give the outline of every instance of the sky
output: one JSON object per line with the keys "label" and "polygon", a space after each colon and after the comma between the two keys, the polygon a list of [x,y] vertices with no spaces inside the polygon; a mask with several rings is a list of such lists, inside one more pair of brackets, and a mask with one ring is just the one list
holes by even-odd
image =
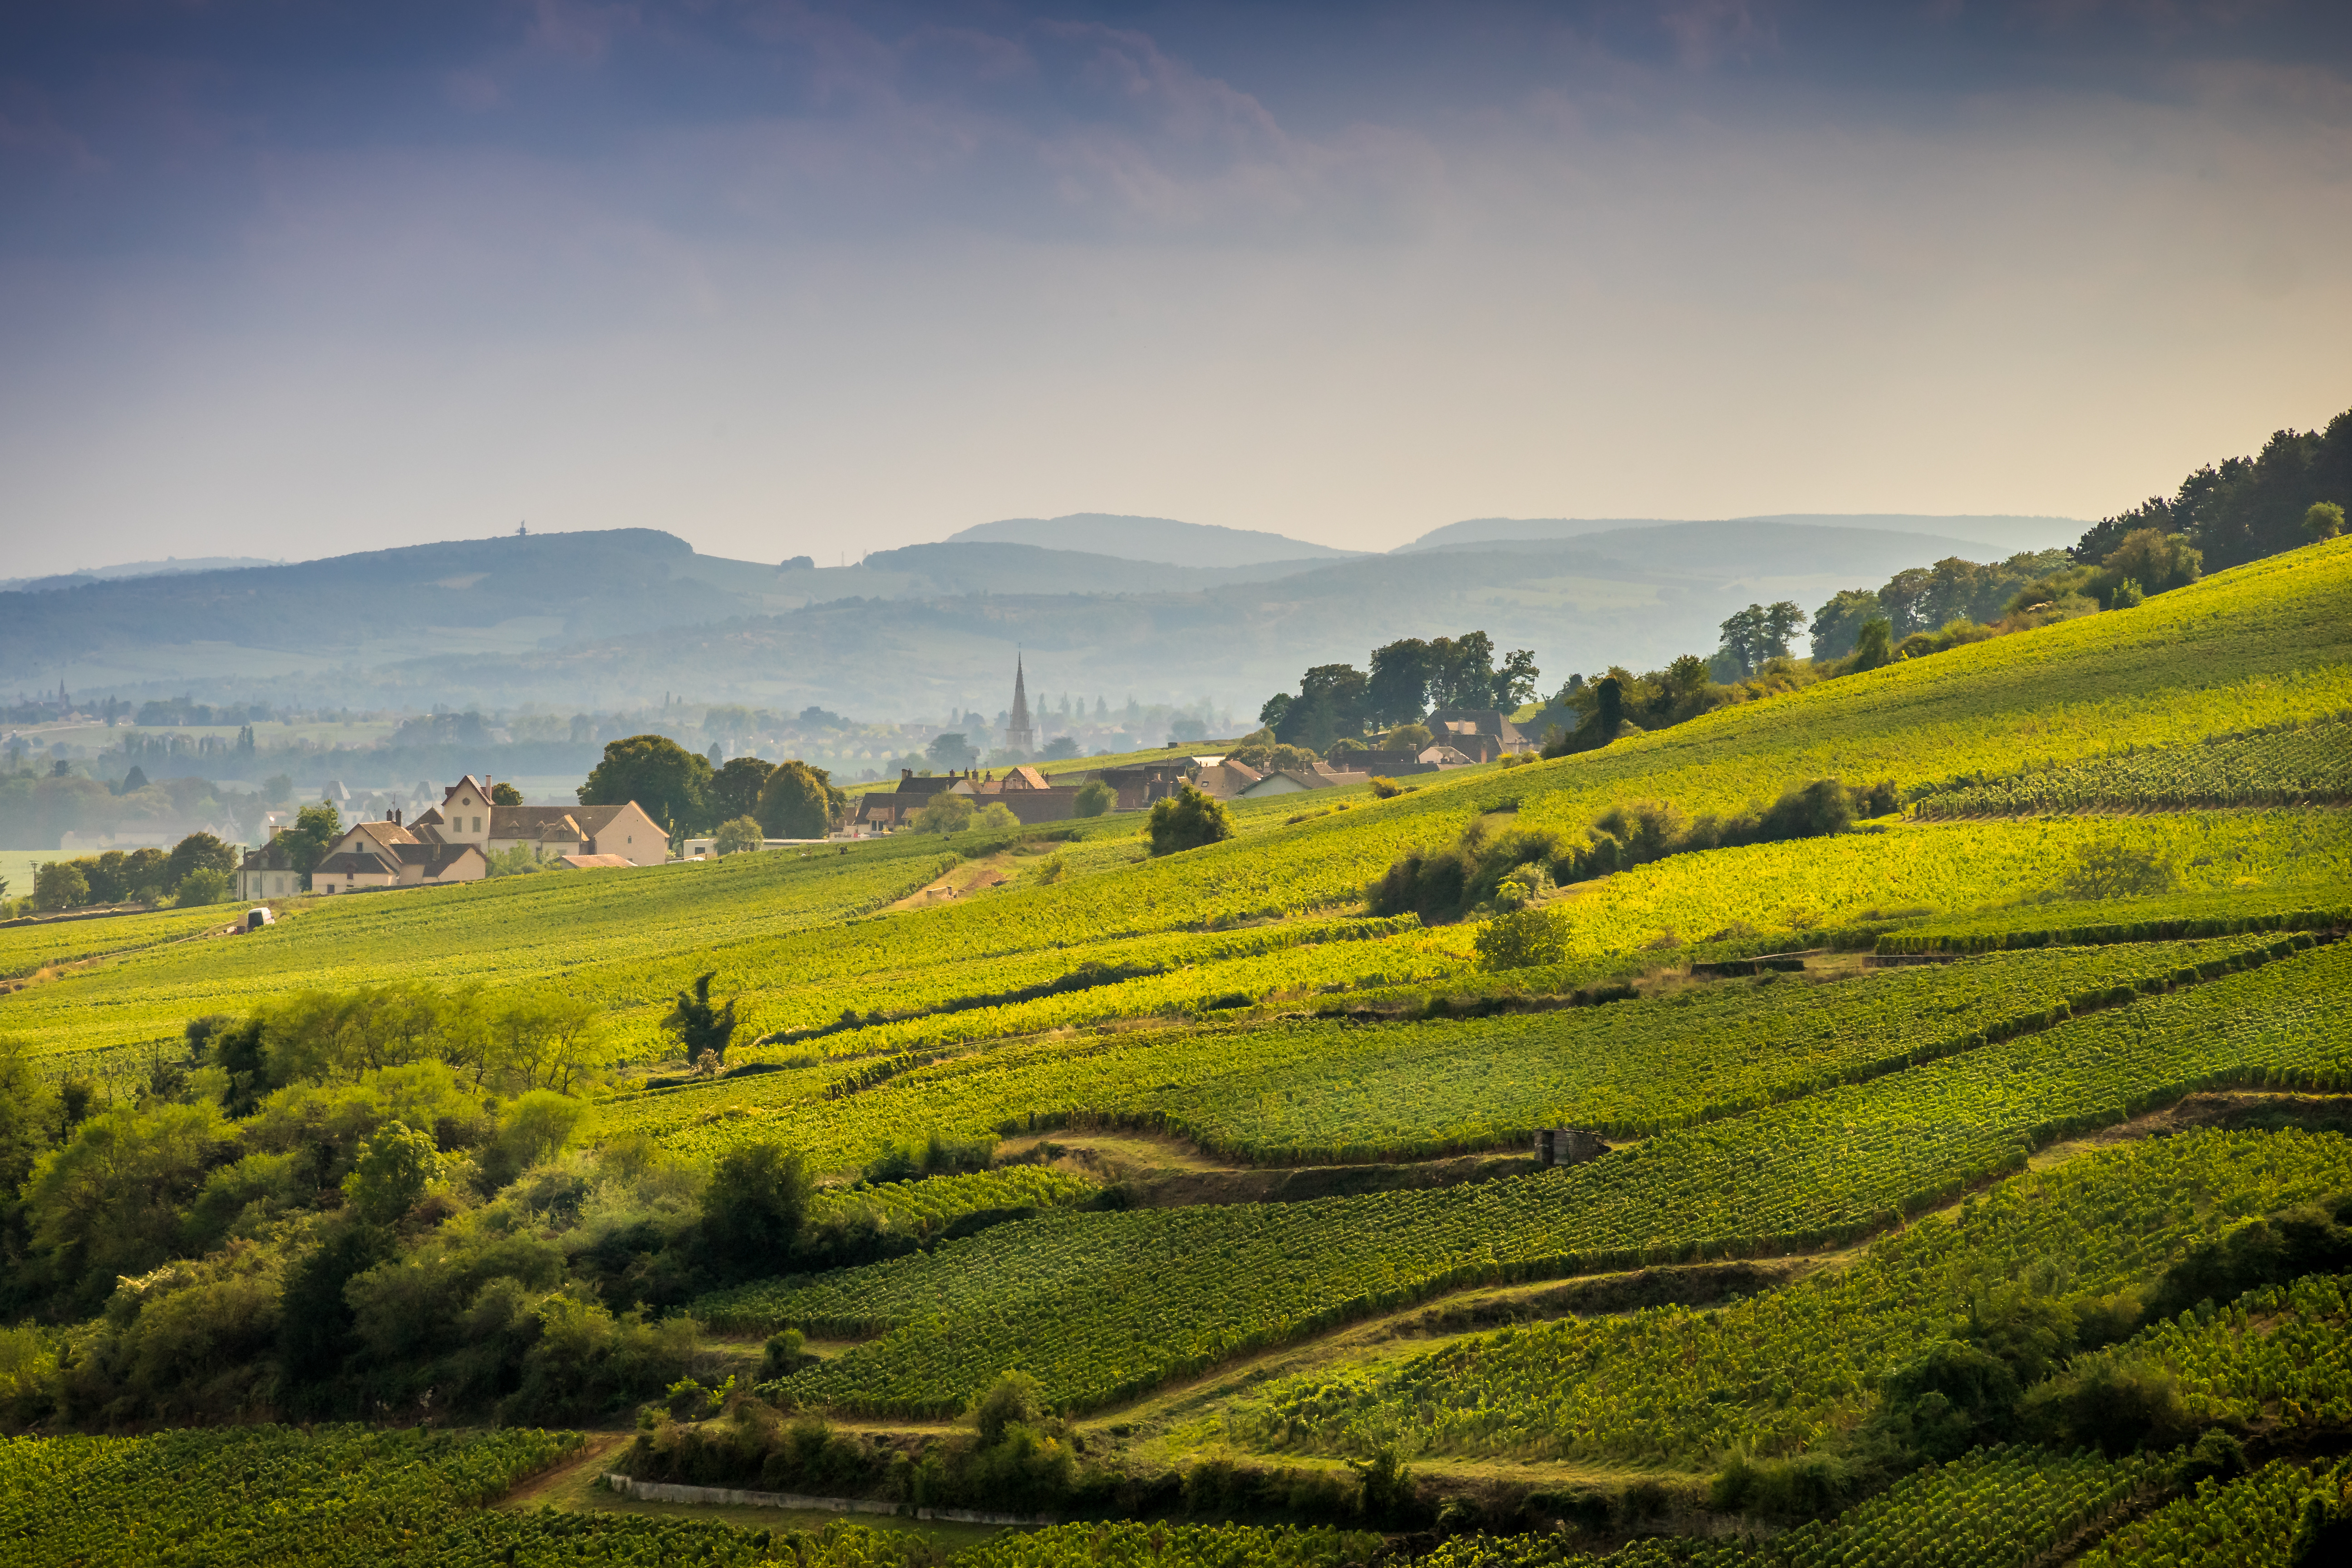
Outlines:
{"label": "sky", "polygon": [[657,526],[719,555],[835,562],[1005,516],[1140,512],[1379,550],[1467,516],[1700,517],[1801,511],[2114,513],[2284,426],[2318,426],[2352,403],[2352,6],[2252,0],[1958,0],[1073,5],[550,0],[89,0],[0,9],[0,577],[177,554],[293,558],[512,531]]}

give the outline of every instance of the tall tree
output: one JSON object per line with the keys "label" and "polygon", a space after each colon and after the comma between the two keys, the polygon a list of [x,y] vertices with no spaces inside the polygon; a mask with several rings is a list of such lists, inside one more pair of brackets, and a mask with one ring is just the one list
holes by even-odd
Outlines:
{"label": "tall tree", "polygon": [[779,838],[823,838],[843,816],[846,806],[846,794],[831,786],[827,772],[796,760],[779,764],[771,772],[756,804],[755,814],[764,832]]}
{"label": "tall tree", "polygon": [[682,1052],[689,1062],[699,1062],[704,1052],[709,1051],[720,1065],[737,1025],[736,1009],[738,999],[730,999],[723,1009],[713,1008],[709,994],[716,972],[706,972],[698,977],[691,990],[677,992],[673,1010],[663,1018],[661,1026],[679,1037]]}
{"label": "tall tree", "polygon": [[1507,714],[1521,706],[1534,695],[1540,671],[1535,664],[1532,649],[1519,649],[1510,653],[1500,669],[1496,671],[1491,679],[1492,706]]}
{"label": "tall tree", "polygon": [[1811,655],[1817,659],[1839,658],[1852,651],[1863,624],[1886,616],[1876,593],[1867,590],[1847,590],[1839,592],[1811,616]]}
{"label": "tall tree", "polygon": [[715,773],[710,789],[711,816],[723,822],[755,814],[762,792],[774,767],[757,756],[744,755],[730,759]]}
{"label": "tall tree", "polygon": [[[320,803],[299,808],[295,824],[281,835],[278,841],[285,847],[295,870],[307,876],[324,856],[329,846],[341,837],[341,827],[339,811],[331,804]],[[168,866],[163,875],[168,878]]]}
{"label": "tall tree", "polygon": [[577,791],[580,804],[621,805],[635,801],[674,836],[692,832],[703,826],[709,810],[709,789],[713,772],[706,759],[657,734],[641,734],[607,743],[603,758]]}
{"label": "tall tree", "polygon": [[1466,633],[1457,638],[1435,638],[1429,645],[1433,670],[1429,697],[1433,707],[1486,707],[1494,687],[1493,642],[1484,630]]}
{"label": "tall tree", "polygon": [[1427,712],[1429,688],[1433,666],[1429,644],[1422,639],[1407,637],[1371,650],[1365,705],[1369,718],[1384,727],[1419,721]]}

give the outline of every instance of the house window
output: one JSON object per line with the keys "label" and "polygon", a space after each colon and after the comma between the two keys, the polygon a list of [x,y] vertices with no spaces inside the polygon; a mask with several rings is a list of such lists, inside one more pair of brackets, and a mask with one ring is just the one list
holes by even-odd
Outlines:
{"label": "house window", "polygon": [[478,833],[482,830],[482,818],[478,816],[471,818],[472,824],[471,831]]}

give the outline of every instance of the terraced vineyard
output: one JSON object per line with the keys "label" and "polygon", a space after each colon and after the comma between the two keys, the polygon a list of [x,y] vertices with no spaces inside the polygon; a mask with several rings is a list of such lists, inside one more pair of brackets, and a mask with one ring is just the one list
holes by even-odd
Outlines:
{"label": "terraced vineyard", "polygon": [[2230,1481],[2203,1480],[2192,1494],[2171,1502],[2144,1520],[2117,1531],[2077,1561],[2086,1568],[2118,1568],[2125,1564],[2226,1563],[2252,1568],[2287,1568],[2290,1563],[2320,1560],[2309,1554],[2312,1525],[2346,1518],[2352,1497],[2352,1465],[2275,1460],[2247,1477]]}
{"label": "terraced vineyard", "polygon": [[808,1079],[723,1086],[730,1104],[763,1113],[697,1123],[713,1091],[667,1095],[613,1110],[608,1126],[656,1135],[674,1146],[705,1151],[775,1133],[779,1118],[822,1170],[861,1165],[909,1125],[960,1137],[1063,1126],[1134,1126],[1173,1131],[1221,1153],[1266,1163],[1406,1158],[1523,1142],[1533,1126],[1572,1125],[1616,1134],[1643,1134],[1746,1109],[2047,1024],[2063,1013],[2262,957],[2293,940],[2267,933],[2198,943],[2066,948],[1878,973],[1818,985],[1790,978],[1530,1016],[1364,1026],[1326,1021],[1216,1029],[1108,1033],[1082,1042],[1055,1038],[908,1070],[865,1091],[816,1101]]}
{"label": "terraced vineyard", "polygon": [[2256,1289],[2220,1308],[2195,1309],[2080,1363],[2126,1371],[2157,1370],[2176,1377],[2189,1418],[2202,1423],[2344,1426],[2352,1424],[2352,1276],[2310,1275],[2289,1285]]}
{"label": "terraced vineyard", "polygon": [[2340,717],[2307,725],[2148,750],[1970,784],[1930,795],[1915,803],[1914,814],[1924,819],[2105,810],[2175,810],[2199,806],[2291,805],[2352,803],[2352,721]]}
{"label": "terraced vineyard", "polygon": [[[2038,1279],[2052,1300],[2095,1299],[2159,1274],[2197,1241],[2235,1221],[2352,1188],[2352,1143],[2331,1135],[2203,1132],[2109,1150],[2042,1173],[2015,1175],[1954,1212],[1877,1239],[1855,1266],[1706,1311],[1667,1306],[1627,1316],[1539,1324],[1480,1337],[1365,1373],[1286,1379],[1228,1410],[1226,1430],[1247,1446],[1370,1456],[1386,1446],[1401,1451],[1527,1455],[1694,1466],[1744,1445],[1762,1454],[1796,1450],[1858,1419],[1884,1373],[1953,1334],[1956,1303],[1984,1300],[2018,1279]],[[2325,1337],[2341,1332],[2342,1287],[2333,1279],[2297,1295],[2292,1320],[2249,1356],[2225,1329],[2205,1328],[2192,1351],[2157,1334],[2109,1353],[2170,1365],[2228,1360],[2230,1372],[2197,1382],[2269,1394],[2294,1386],[2340,1417],[2344,1354],[2321,1351]],[[2305,1385],[2287,1370],[2305,1350],[2321,1353]],[[2234,1314],[2240,1339],[2247,1314],[2277,1310],[2263,1297]],[[2245,1415],[2244,1403],[2210,1412]]]}
{"label": "terraced vineyard", "polygon": [[1449,1286],[1563,1273],[1622,1263],[1817,1244],[1861,1235],[2018,1162],[2035,1142],[2103,1124],[2201,1086],[2256,1083],[2341,1087],[2352,1072],[2352,1037],[2328,999],[2352,984],[2352,950],[2337,945],[1759,1112],[1661,1136],[1623,1152],[1559,1173],[1464,1188],[1255,1207],[1066,1215],[1002,1227],[934,1251],[795,1285],[754,1286],[704,1300],[699,1310],[715,1321],[884,1336],[784,1382],[782,1391],[804,1401],[908,1413],[954,1411],[1005,1367],[1034,1370],[1056,1403],[1084,1409]]}

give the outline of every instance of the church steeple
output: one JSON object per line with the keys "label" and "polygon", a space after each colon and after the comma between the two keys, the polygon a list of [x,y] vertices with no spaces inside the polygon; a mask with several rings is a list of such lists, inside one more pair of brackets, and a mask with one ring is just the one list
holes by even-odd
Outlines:
{"label": "church steeple", "polygon": [[1015,688],[1005,736],[1005,748],[1033,757],[1037,750],[1036,737],[1026,700],[1025,689],[1025,675],[1020,656],[1016,653],[1016,676]]}

